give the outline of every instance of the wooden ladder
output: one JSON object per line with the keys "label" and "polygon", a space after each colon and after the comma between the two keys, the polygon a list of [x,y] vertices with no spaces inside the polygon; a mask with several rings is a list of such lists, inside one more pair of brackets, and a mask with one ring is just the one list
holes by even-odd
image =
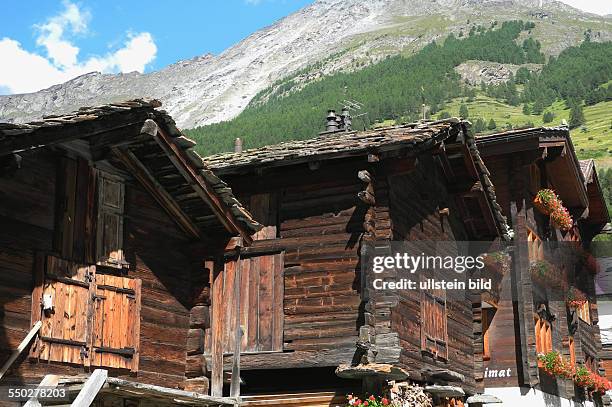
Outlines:
{"label": "wooden ladder", "polygon": [[[107,370],[101,369],[96,369],[89,377],[74,400],[71,404],[53,404],[53,407],[89,407],[104,385],[108,376]],[[46,375],[37,387],[40,388],[53,388],[57,387],[60,379],[58,375]],[[24,405],[23,407],[42,407],[44,404],[36,398],[30,398]]]}
{"label": "wooden ladder", "polygon": [[9,369],[14,362],[19,356],[27,347],[34,337],[38,332],[42,326],[42,322],[38,321],[34,325],[15,351],[11,355],[7,361],[4,364],[0,370],[0,380]]}

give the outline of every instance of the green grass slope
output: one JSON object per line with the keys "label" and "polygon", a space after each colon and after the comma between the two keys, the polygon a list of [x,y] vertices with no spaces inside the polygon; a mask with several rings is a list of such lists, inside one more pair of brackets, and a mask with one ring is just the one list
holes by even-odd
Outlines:
{"label": "green grass slope", "polygon": [[[460,105],[464,104],[468,107],[469,119],[473,124],[480,117],[488,124],[492,118],[498,126],[495,130],[485,130],[483,134],[501,131],[509,127],[516,128],[530,126],[553,126],[560,125],[563,120],[569,122],[569,110],[562,101],[557,101],[544,111],[553,112],[554,116],[553,122],[543,123],[543,115],[525,115],[522,111],[522,106],[511,106],[482,94],[478,93],[476,97],[471,101],[466,98],[455,98],[442,109],[454,116],[459,116]],[[608,166],[612,165],[612,101],[606,101],[590,106],[584,106],[585,124],[570,131],[578,155],[582,158],[596,158],[599,163]]]}

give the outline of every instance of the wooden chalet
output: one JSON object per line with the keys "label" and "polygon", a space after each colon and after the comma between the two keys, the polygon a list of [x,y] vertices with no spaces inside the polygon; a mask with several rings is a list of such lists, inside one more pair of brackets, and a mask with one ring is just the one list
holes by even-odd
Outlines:
{"label": "wooden chalet", "polygon": [[[243,250],[242,277],[240,294],[242,336],[240,361],[245,405],[300,405],[325,406],[341,404],[348,391],[361,392],[362,378],[367,391],[380,385],[377,379],[413,380],[426,386],[438,405],[460,405],[463,395],[477,393],[480,376],[475,370],[472,302],[468,294],[447,302],[415,294],[382,296],[368,290],[360,265],[363,243],[373,241],[430,240],[455,241],[481,240],[490,241],[509,239],[507,224],[495,199],[494,188],[464,121],[450,120],[400,126],[361,132],[329,131],[315,138],[204,158],[206,165],[227,182],[264,229],[255,234],[252,246]],[[229,315],[226,331],[233,332],[231,272],[223,278],[211,276],[213,328]],[[223,336],[224,368],[230,368],[234,337]],[[264,275],[263,263],[249,257],[268,252],[274,269],[273,276]],[[271,324],[263,324],[266,313],[272,313]],[[441,323],[423,324],[430,318]],[[230,299],[216,305],[223,296]]]}
{"label": "wooden chalet", "polygon": [[[333,127],[316,138],[201,158],[156,100],[137,100],[79,110],[71,115],[49,117],[26,125],[0,124],[0,364],[0,386],[29,384],[69,388],[69,401],[84,406],[244,405],[249,406],[333,406],[345,404],[346,393],[380,392],[384,384],[432,396],[434,407],[471,406],[502,401],[508,405],[536,405],[589,398],[567,380],[550,378],[538,365],[537,354],[555,349],[571,360],[602,371],[593,268],[586,255],[591,239],[610,221],[592,162],[578,162],[567,128],[528,129],[475,138],[468,132],[469,123],[454,118],[357,132]],[[494,248],[509,247],[510,264],[494,290],[447,293],[423,291],[379,292],[371,289],[367,265],[368,247],[398,241],[445,241],[445,255],[458,255],[461,242],[481,242]],[[576,288],[589,298],[585,305],[571,311],[550,281],[532,277],[533,262],[558,262],[549,244],[568,241],[576,254],[558,284]],[[542,187],[555,189],[577,223],[562,233],[533,208],[533,197]]]}
{"label": "wooden chalet", "polygon": [[[512,405],[566,405],[570,400],[583,401],[589,397],[569,379],[556,378],[544,372],[536,356],[556,349],[570,364],[584,364],[594,372],[603,372],[599,357],[601,347],[595,291],[595,269],[587,252],[591,241],[610,220],[592,161],[578,162],[568,129],[564,127],[527,129],[477,137],[477,146],[495,185],[497,200],[513,231],[513,254],[511,271],[503,281],[499,301],[483,301],[475,306],[475,331],[480,332],[481,350],[475,356],[477,364],[483,363],[477,381],[485,393],[494,395]],[[546,188],[554,190],[572,215],[574,226],[563,232],[552,225],[550,218],[536,210],[533,202],[538,191]],[[567,289],[581,291],[586,301],[576,309],[567,306]],[[561,258],[572,249],[576,253],[567,264]],[[534,273],[534,269],[545,272],[543,278]]]}
{"label": "wooden chalet", "polygon": [[47,386],[69,386],[74,405],[87,406],[95,396],[97,405],[234,405],[237,399],[208,396],[208,368],[202,354],[210,324],[207,262],[218,260],[220,265],[234,263],[227,251],[250,243],[252,234],[262,228],[233,196],[231,189],[205,166],[192,148],[195,143],[182,135],[156,100],[135,100],[127,102],[81,109],[73,114],[49,117],[24,125],[0,123],[0,364],[4,364],[0,373],[1,385],[41,384]]}

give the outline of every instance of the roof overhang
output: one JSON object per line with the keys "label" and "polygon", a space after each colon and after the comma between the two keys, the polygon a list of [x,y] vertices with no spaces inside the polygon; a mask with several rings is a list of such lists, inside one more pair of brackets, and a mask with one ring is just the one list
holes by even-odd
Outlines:
{"label": "roof overhang", "polygon": [[535,128],[516,130],[492,135],[480,136],[476,138],[478,148],[483,157],[487,157],[522,153],[526,155],[530,161],[543,160],[550,182],[568,208],[585,210],[590,205],[585,181],[580,168],[580,164],[575,152],[568,128],[564,127],[554,128]]}
{"label": "roof overhang", "polygon": [[247,245],[251,242],[251,234],[262,228],[233,195],[231,189],[204,165],[202,158],[192,149],[196,143],[185,137],[176,127],[173,120],[163,111],[154,109],[162,104],[154,100],[135,100],[126,102],[81,109],[73,114],[47,117],[41,121],[20,125],[0,123],[0,156],[25,152],[41,148],[55,146],[76,152],[93,162],[103,160],[118,164],[141,183],[189,237],[198,239],[214,230],[222,230],[230,236],[240,236]]}

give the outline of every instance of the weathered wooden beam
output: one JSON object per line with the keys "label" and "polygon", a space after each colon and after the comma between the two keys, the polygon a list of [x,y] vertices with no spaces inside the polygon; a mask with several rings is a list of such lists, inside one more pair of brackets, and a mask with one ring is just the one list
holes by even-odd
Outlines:
{"label": "weathered wooden beam", "polygon": [[116,131],[135,124],[142,124],[149,114],[149,110],[138,110],[134,109],[131,113],[122,114],[119,122],[113,115],[104,116],[93,120],[85,120],[78,122],[54,126],[42,127],[34,130],[30,133],[11,138],[0,143],[0,156],[18,152],[52,145],[80,138],[86,138]]}
{"label": "weathered wooden beam", "polygon": [[[37,387],[38,390],[44,388],[49,389],[57,387],[59,380],[59,375],[48,374],[50,375],[46,375]],[[41,407],[42,405],[37,398],[33,396],[25,403],[23,407]]]}
{"label": "weathered wooden beam", "polygon": [[146,119],[145,121],[131,124],[116,130],[106,132],[90,139],[92,159],[96,161],[104,158],[113,147],[117,147],[130,145],[148,140],[157,133],[157,124],[152,119]]}
{"label": "weathered wooden beam", "polygon": [[226,204],[221,201],[212,188],[196,170],[185,152],[160,128],[154,138],[166,153],[179,171],[193,186],[195,190],[209,205],[219,220],[226,228],[231,233],[239,233],[248,245],[253,240],[248,232],[238,221]]}
{"label": "weathered wooden beam", "polygon": [[236,260],[234,282],[235,317],[234,338],[234,350],[230,391],[230,397],[239,397],[240,393],[240,365],[241,343],[242,331],[240,323],[241,321],[240,298],[241,272],[241,264],[240,253],[238,253],[238,257]]}
{"label": "weathered wooden beam", "polygon": [[[300,368],[337,366],[341,364],[350,364],[354,357],[356,350],[354,342],[352,344],[332,349],[301,350],[293,352],[264,352],[248,353],[242,352],[241,357],[241,364],[242,368],[251,370],[262,369]],[[227,354],[223,356],[223,370],[230,371],[232,367],[233,359],[231,355]],[[381,357],[383,363],[387,363],[396,362],[396,360],[391,361]],[[207,362],[215,359],[212,356],[206,355]]]}
{"label": "weathered wooden beam", "polygon": [[200,238],[200,233],[199,229],[183,211],[179,205],[158,181],[149,173],[147,169],[133,153],[128,149],[124,147],[114,147],[113,151],[116,157],[130,170],[133,175],[158,202],[168,213],[175,222],[190,236],[194,238]]}
{"label": "weathered wooden beam", "polygon": [[21,353],[25,350],[34,337],[40,329],[42,325],[42,321],[37,321],[30,331],[22,341],[18,347],[4,364],[0,370],[0,379],[1,379]]}
{"label": "weathered wooden beam", "polygon": [[96,369],[85,383],[82,389],[77,396],[71,405],[73,407],[89,407],[101,389],[104,385],[108,376],[108,371],[103,369]]}
{"label": "weathered wooden beam", "polygon": [[[211,366],[211,396],[216,397],[223,397],[223,329],[225,322],[225,316],[222,310],[224,270],[218,264],[211,273],[212,299],[211,350],[210,359],[206,364]],[[217,267],[221,268],[220,271]]]}

